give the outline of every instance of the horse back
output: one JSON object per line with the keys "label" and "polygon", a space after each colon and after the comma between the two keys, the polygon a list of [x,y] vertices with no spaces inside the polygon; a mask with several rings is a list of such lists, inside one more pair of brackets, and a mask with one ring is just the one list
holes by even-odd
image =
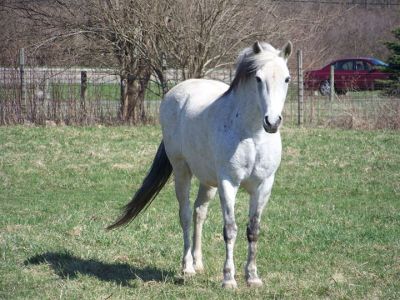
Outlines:
{"label": "horse back", "polygon": [[160,106],[160,121],[163,131],[164,138],[168,138],[169,135],[181,133],[184,129],[185,133],[192,125],[203,128],[205,124],[201,122],[208,122],[206,114],[208,109],[212,106],[212,104],[230,87],[224,83],[215,80],[197,79],[190,79],[179,84],[170,90],[166,95]]}

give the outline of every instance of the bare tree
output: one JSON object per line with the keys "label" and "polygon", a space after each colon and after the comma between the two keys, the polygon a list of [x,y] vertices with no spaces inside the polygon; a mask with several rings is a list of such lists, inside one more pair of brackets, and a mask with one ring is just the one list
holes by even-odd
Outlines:
{"label": "bare tree", "polygon": [[[267,40],[278,46],[290,38],[298,48],[303,48],[306,66],[313,66],[342,49],[346,48],[351,41],[358,50],[367,43],[353,41],[347,33],[346,41],[339,41],[346,31],[344,27],[358,29],[357,34],[352,34],[360,39],[366,38],[362,28],[374,29],[367,26],[350,25],[353,6],[330,5],[319,3],[289,3],[285,1],[259,0],[250,1],[242,0],[167,0],[163,1],[149,0],[43,0],[39,1],[27,0],[1,0],[0,7],[7,10],[2,14],[6,17],[12,11],[22,22],[16,25],[15,30],[2,31],[3,40],[9,41],[14,38],[14,49],[25,43],[29,43],[29,49],[36,52],[37,59],[48,62],[52,57],[59,64],[72,63],[82,65],[115,66],[125,85],[121,100],[121,118],[124,122],[135,123],[146,121],[146,112],[144,108],[144,97],[150,81],[155,79],[164,87],[163,92],[167,90],[165,67],[181,70],[181,78],[202,77],[211,70],[231,64],[237,55],[238,49],[256,40]],[[17,23],[13,18],[1,18],[0,24]],[[12,49],[2,44],[3,54]],[[383,22],[386,18],[376,17]],[[386,28],[383,23],[379,28]]]}
{"label": "bare tree", "polygon": [[[113,60],[118,67],[119,73],[125,86],[121,99],[121,119],[126,122],[133,123],[146,121],[145,111],[143,105],[144,94],[151,74],[151,69],[146,60],[147,54],[142,52],[143,46],[137,46],[147,42],[147,34],[144,28],[145,24],[135,15],[137,1],[119,0],[92,0],[84,1],[76,0],[38,1],[17,0],[6,3],[5,7],[12,9],[22,15],[31,22],[33,27],[40,27],[42,36],[40,40],[31,45],[32,49],[44,49],[49,45],[53,46],[59,43],[64,44],[63,51],[69,51],[67,57],[76,54],[82,57],[87,57],[87,53],[91,54],[90,62],[97,61],[92,58],[97,56],[101,65],[100,58],[109,65]],[[77,48],[73,49],[71,45],[84,47],[87,52]]]}
{"label": "bare tree", "polygon": [[162,38],[162,44],[171,62],[178,66],[182,73],[182,78],[203,77],[206,71],[210,69],[232,61],[232,56],[236,56],[238,47],[249,41],[268,38],[274,30],[268,27],[268,22],[260,22],[261,19],[267,20],[272,17],[271,13],[277,5],[269,1],[254,1],[250,4],[243,0],[234,1],[224,0],[185,0],[171,2],[165,21],[167,26],[161,27],[160,37]]}

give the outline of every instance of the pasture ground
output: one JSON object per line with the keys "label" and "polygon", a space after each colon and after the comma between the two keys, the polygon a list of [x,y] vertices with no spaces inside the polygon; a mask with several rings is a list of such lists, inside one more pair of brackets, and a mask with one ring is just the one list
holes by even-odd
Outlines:
{"label": "pasture ground", "polygon": [[238,237],[235,252],[239,288],[232,292],[220,288],[224,255],[221,214],[218,200],[212,202],[204,231],[205,273],[189,279],[179,276],[182,243],[172,180],[149,208],[127,228],[106,233],[104,227],[111,223],[139,185],[151,161],[161,138],[159,127],[31,127],[0,127],[0,298],[9,299],[265,299],[400,299],[400,133],[393,131],[356,131],[282,128],[284,155],[270,202],[263,217],[258,257],[259,272],[264,281],[264,288],[250,289],[245,286],[243,271],[247,248],[245,229],[247,221],[247,196],[240,191],[237,202]]}

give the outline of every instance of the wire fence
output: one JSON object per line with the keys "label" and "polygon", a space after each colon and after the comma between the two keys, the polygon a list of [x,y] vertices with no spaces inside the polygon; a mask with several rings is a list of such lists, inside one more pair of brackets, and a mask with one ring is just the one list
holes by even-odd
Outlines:
{"label": "wire fence", "polygon": [[[105,69],[40,67],[21,65],[15,68],[0,68],[0,125],[31,123],[38,124],[74,124],[78,125],[103,124],[120,124],[121,94],[124,89],[124,82],[114,69]],[[290,85],[283,114],[284,123],[290,126],[324,126],[348,128],[374,129],[379,128],[400,129],[400,100],[399,95],[389,96],[382,81],[379,86],[369,86],[363,89],[346,79],[348,86],[340,91],[340,77],[334,78],[329,77],[327,83],[319,78],[308,78],[301,65],[301,55],[297,55],[296,63],[291,68],[292,81]],[[158,122],[158,111],[162,96],[162,88],[154,78],[149,83],[145,96],[145,109],[148,121],[152,123]],[[219,69],[207,71],[206,78],[223,81],[228,84],[232,81],[234,74],[234,69]],[[168,88],[182,81],[179,70],[165,70]],[[323,84],[331,86],[335,92],[325,91]]]}

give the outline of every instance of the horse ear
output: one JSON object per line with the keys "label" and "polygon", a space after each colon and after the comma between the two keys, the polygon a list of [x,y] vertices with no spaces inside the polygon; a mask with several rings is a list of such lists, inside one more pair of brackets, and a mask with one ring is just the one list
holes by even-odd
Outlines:
{"label": "horse ear", "polygon": [[253,46],[253,50],[255,54],[257,54],[263,51],[262,48],[262,47],[258,41],[256,41]]}
{"label": "horse ear", "polygon": [[288,41],[283,48],[280,54],[280,56],[287,60],[290,56],[292,52],[293,46],[291,42],[289,41]]}

